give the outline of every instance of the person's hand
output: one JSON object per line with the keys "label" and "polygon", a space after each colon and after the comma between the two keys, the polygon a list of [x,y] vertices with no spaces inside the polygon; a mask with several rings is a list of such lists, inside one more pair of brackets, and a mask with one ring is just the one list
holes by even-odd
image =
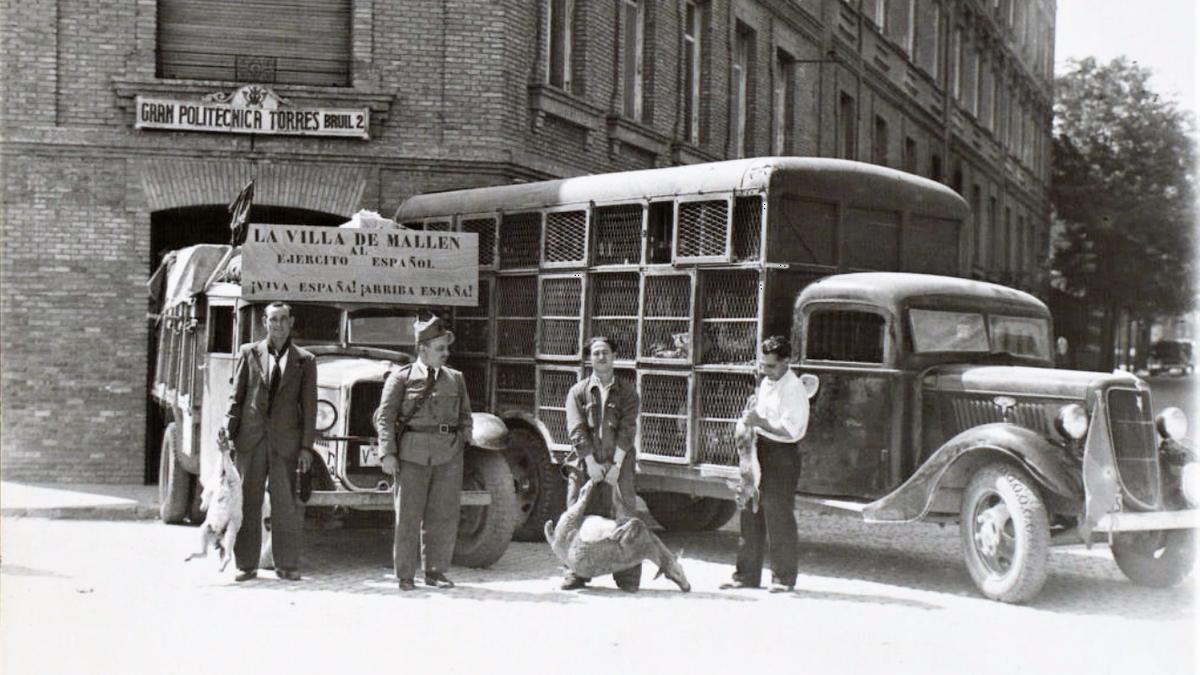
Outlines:
{"label": "person's hand", "polygon": [[749,428],[760,427],[762,426],[763,418],[752,409],[745,412],[742,418],[742,422]]}
{"label": "person's hand", "polygon": [[585,465],[587,474],[590,480],[594,482],[599,482],[605,479],[605,469],[593,456],[589,455],[585,459]]}
{"label": "person's hand", "polygon": [[394,454],[387,454],[382,457],[381,466],[381,470],[387,475],[396,475],[399,470],[399,458]]}
{"label": "person's hand", "polygon": [[300,472],[307,473],[312,466],[313,458],[313,450],[305,448],[301,450],[298,460],[298,468]]}
{"label": "person's hand", "polygon": [[603,480],[615,486],[618,480],[621,468],[621,464],[615,463],[609,467],[605,473]]}

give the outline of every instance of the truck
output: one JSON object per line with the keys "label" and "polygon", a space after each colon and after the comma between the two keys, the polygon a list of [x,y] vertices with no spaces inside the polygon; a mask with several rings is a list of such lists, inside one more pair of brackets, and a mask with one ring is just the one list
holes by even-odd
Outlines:
{"label": "truck", "polygon": [[[294,318],[293,341],[316,356],[318,393],[313,491],[307,508],[331,512],[392,510],[393,477],[382,473],[372,420],[388,371],[413,361],[415,346],[412,322],[419,312],[434,311],[449,315],[448,307],[367,297],[321,296],[337,279],[322,283],[321,267],[303,277],[308,299],[296,299],[294,282],[290,294],[262,289],[280,283],[261,279],[263,264],[248,264],[249,243],[243,246],[200,244],[170,253],[163,262],[156,320],[158,349],[150,395],[166,421],[162,436],[159,477],[160,517],[165,523],[201,522],[200,495],[219,467],[218,432],[225,422],[238,346],[264,338],[262,318],[266,305],[275,299],[291,303]],[[465,452],[461,515],[454,563],[474,567],[488,567],[502,556],[512,538],[517,510],[513,478],[504,457],[508,434],[505,425],[495,415],[475,411],[473,436]],[[306,255],[339,257],[352,247],[321,244],[336,237],[310,238]],[[420,270],[404,274],[387,273],[392,284],[422,278]],[[442,263],[437,250],[425,250],[422,259],[434,270]],[[251,233],[270,231],[270,226],[251,226]],[[476,272],[467,268],[465,279]]]}

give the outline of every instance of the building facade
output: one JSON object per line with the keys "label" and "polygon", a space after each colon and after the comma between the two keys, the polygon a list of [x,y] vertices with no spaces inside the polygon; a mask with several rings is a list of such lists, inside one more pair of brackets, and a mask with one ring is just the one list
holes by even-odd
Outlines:
{"label": "building facade", "polygon": [[6,478],[85,482],[140,482],[156,474],[155,412],[145,403],[151,332],[145,284],[164,252],[183,245],[228,240],[226,206],[251,177],[256,182],[252,221],[336,224],[363,207],[390,215],[405,197],[428,191],[771,154],[842,157],[884,164],[945,182],[968,199],[976,218],[965,238],[967,273],[1041,292],[1047,252],[1049,145],[1055,4],[1052,0],[472,0],[296,0],[285,5],[257,0],[16,3],[4,2],[3,217],[0,232],[0,446]]}

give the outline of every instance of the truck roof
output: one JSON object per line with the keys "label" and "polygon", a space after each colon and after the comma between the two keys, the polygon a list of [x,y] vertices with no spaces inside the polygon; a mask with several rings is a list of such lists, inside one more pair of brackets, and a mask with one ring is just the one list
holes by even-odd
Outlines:
{"label": "truck roof", "polygon": [[882,307],[896,313],[912,305],[931,305],[948,309],[1005,310],[1027,315],[1050,317],[1049,310],[1043,302],[1029,293],[993,283],[953,277],[912,273],[884,272],[865,272],[832,275],[819,280],[806,287],[797,298],[797,306],[820,300],[861,302]]}

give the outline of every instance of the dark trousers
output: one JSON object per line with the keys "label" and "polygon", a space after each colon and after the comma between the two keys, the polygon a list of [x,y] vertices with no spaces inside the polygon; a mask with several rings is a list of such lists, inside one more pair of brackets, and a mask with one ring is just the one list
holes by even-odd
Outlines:
{"label": "dark trousers", "polygon": [[269,452],[265,441],[257,447],[248,449],[238,448],[236,463],[243,479],[243,522],[237,536],[234,549],[237,569],[245,571],[258,570],[262,545],[262,509],[265,492],[269,494],[271,513],[271,543],[275,569],[295,571],[299,569],[302,546],[304,506],[294,494],[293,479],[299,458],[288,460]]}
{"label": "dark trousers", "polygon": [[413,579],[422,555],[424,559],[424,573],[445,572],[450,566],[456,539],[460,510],[460,496],[464,463],[463,453],[459,452],[454,459],[444,464],[428,465],[400,461],[398,488],[394,495],[395,513],[394,543],[393,550],[395,572],[398,579]]}
{"label": "dark trousers", "polygon": [[758,456],[762,471],[759,511],[755,513],[748,508],[741,509],[739,547],[734,578],[746,584],[760,585],[765,550],[768,545],[773,581],[790,586],[795,584],[797,573],[797,524],[794,513],[794,496],[801,469],[801,460],[796,444],[782,444],[761,437],[757,440]]}
{"label": "dark trousers", "polygon": [[[615,504],[616,494],[611,485],[604,481],[593,489],[588,506],[585,510],[585,515],[596,515],[608,518],[615,518]],[[622,503],[629,517],[636,515],[636,501],[634,461],[632,457],[627,457],[617,478]],[[567,508],[577,502],[581,488],[588,480],[585,461],[579,460],[575,463],[579,471],[572,473],[568,481],[567,500]],[[642,568],[640,564],[633,567],[612,574],[615,583],[621,588],[639,588]]]}

